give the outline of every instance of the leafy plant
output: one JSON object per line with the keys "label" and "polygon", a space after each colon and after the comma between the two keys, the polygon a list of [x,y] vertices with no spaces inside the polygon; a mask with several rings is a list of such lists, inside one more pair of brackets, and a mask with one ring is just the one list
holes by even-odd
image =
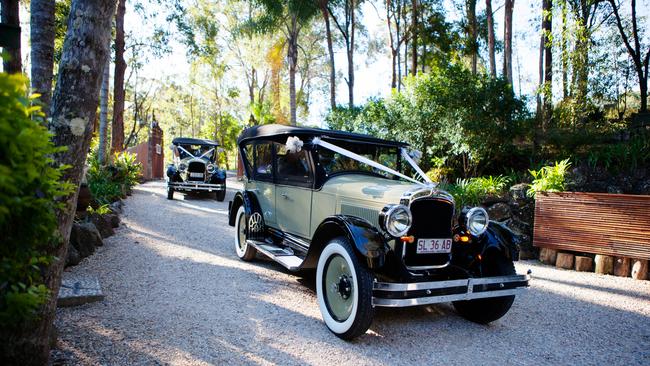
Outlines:
{"label": "leafy plant", "polygon": [[102,166],[99,161],[96,152],[92,151],[89,155],[87,160],[88,168],[86,175],[88,187],[95,202],[100,205],[110,204],[120,198],[139,181],[141,172],[141,165],[136,160],[135,155],[127,152],[123,152],[115,155],[112,164]]}
{"label": "leafy plant", "polygon": [[93,215],[91,214],[105,215],[111,213],[110,207],[108,204],[104,204],[95,209],[91,206],[90,205],[87,209],[87,213]]}
{"label": "leafy plant", "polygon": [[469,205],[480,205],[486,198],[491,197],[498,196],[504,193],[510,182],[508,178],[503,176],[488,176],[466,179],[457,179],[455,184],[453,184],[443,187],[454,197],[456,204],[459,208]]}
{"label": "leafy plant", "polygon": [[57,230],[55,210],[63,207],[59,199],[72,192],[72,185],[62,182],[63,167],[55,166],[51,156],[60,150],[49,141],[51,136],[43,124],[43,115],[38,107],[30,106],[33,97],[27,97],[26,81],[23,76],[0,73],[0,159],[0,252],[0,327],[12,327],[30,319],[49,296],[49,291],[42,281],[41,268],[49,265],[54,258],[48,253],[61,243]]}
{"label": "leafy plant", "polygon": [[545,166],[537,170],[530,170],[529,172],[533,177],[533,181],[527,193],[528,197],[535,197],[537,192],[560,192],[565,190],[565,176],[571,164],[568,158],[549,166]]}

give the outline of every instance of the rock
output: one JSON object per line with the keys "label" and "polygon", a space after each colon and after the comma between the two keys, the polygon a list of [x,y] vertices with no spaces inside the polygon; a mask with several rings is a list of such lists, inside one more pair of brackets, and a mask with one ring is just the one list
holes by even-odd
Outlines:
{"label": "rock", "polygon": [[594,260],[595,262],[595,273],[602,274],[612,274],[614,265],[614,258],[610,256],[602,255],[596,255]]}
{"label": "rock", "polygon": [[77,249],[73,245],[69,245],[68,251],[66,259],[65,267],[77,265],[81,261],[81,257]]}
{"label": "rock", "polygon": [[576,256],[575,259],[575,269],[576,271],[587,272],[591,272],[593,269],[593,259],[589,257],[583,256]]}
{"label": "rock", "polygon": [[632,278],[639,280],[643,280],[647,279],[648,273],[648,261],[646,260],[638,259],[634,259],[633,261],[631,274]]}
{"label": "rock", "polygon": [[115,202],[114,202],[109,205],[109,209],[115,214],[120,214],[123,212],[122,207],[121,201],[117,201]]}
{"label": "rock", "polygon": [[111,224],[112,229],[113,228],[115,228],[119,227],[120,221],[119,215],[112,213],[110,214],[105,215],[108,220]]}
{"label": "rock", "polygon": [[555,265],[560,268],[567,269],[573,269],[574,265],[574,255],[569,253],[558,253]]}
{"label": "rock", "polygon": [[487,212],[490,220],[499,221],[503,221],[511,217],[511,211],[510,206],[505,203],[500,202],[492,205],[493,206],[488,207]]}
{"label": "rock", "polygon": [[616,257],[614,263],[614,270],[613,268],[614,275],[622,277],[629,277],[630,275],[631,262],[630,258],[618,257]]}
{"label": "rock", "polygon": [[106,238],[114,235],[113,227],[110,218],[106,215],[93,214],[89,216],[90,221],[96,226],[100,233],[102,238]]}
{"label": "rock", "polygon": [[541,248],[539,258],[542,263],[551,265],[556,264],[557,258],[558,253],[557,250],[548,248]]}
{"label": "rock", "polygon": [[74,247],[78,252],[80,258],[84,258],[94,253],[96,247],[103,245],[102,238],[98,230],[93,223],[88,222],[80,224],[74,223],[70,235],[70,245]]}
{"label": "rock", "polygon": [[510,198],[514,203],[519,204],[524,204],[531,199],[527,196],[527,192],[531,185],[525,183],[521,183],[512,186],[509,190],[509,194]]}
{"label": "rock", "polygon": [[95,277],[82,277],[78,278],[64,278],[62,281],[57,300],[57,306],[61,307],[74,306],[96,301],[100,301],[104,299],[98,279]]}

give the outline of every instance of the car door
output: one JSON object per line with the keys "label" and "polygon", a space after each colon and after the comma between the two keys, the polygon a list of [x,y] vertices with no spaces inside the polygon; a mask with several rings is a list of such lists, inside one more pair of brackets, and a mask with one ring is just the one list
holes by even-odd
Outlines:
{"label": "car door", "polygon": [[265,224],[272,227],[277,227],[277,221],[275,212],[276,198],[276,188],[273,179],[273,143],[262,141],[257,143],[253,146],[252,173],[252,178],[248,185],[248,191],[254,193],[260,205]]}
{"label": "car door", "polygon": [[276,144],[276,169],[275,173],[276,191],[276,211],[279,228],[283,231],[294,235],[309,239],[311,219],[311,204],[314,178],[313,167],[309,151],[303,149],[299,152],[288,152],[284,144]]}

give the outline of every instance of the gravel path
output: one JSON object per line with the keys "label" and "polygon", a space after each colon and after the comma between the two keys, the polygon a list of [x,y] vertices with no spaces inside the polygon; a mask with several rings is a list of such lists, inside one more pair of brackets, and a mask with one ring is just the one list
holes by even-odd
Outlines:
{"label": "gravel path", "polygon": [[56,323],[59,333],[58,350],[54,352],[55,361],[73,364],[113,364],[117,365],[160,364],[206,365],[211,364],[322,364],[326,365],[397,364],[459,364],[528,365],[551,364],[650,365],[650,281],[645,281],[560,270],[530,261],[518,262],[516,266],[520,274],[532,268],[534,279],[529,293],[517,298],[512,309],[505,317],[489,326],[476,325],[460,318],[449,304],[405,309],[379,309],[370,331],[353,342],[344,342],[330,333],[322,322],[316,300],[313,279],[288,273],[273,262],[261,260],[247,264],[237,259],[233,246],[234,229],[227,225],[227,203],[235,192],[229,191],[225,202],[187,197],[177,193],[174,201],[167,201],[162,181],[136,187],[133,196],[127,200],[121,228],[92,256],[66,271],[65,276],[88,274],[98,276],[106,297],[104,301],[73,308],[58,309]]}

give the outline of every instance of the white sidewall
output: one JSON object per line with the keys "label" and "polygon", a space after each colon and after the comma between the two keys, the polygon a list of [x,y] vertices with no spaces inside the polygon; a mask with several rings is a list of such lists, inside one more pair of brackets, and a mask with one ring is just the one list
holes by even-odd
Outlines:
{"label": "white sidewall", "polygon": [[[359,298],[358,291],[358,283],[356,269],[348,252],[338,241],[330,241],[321,254],[318,261],[316,281],[317,295],[318,302],[323,319],[330,330],[337,334],[342,334],[349,330],[352,326],[356,318]],[[328,258],[335,254],[342,256],[347,262],[352,274],[353,280],[353,305],[350,317],[343,322],[336,321],[330,314],[327,308],[323,291],[323,284],[324,266]]]}
{"label": "white sidewall", "polygon": [[241,215],[245,215],[245,210],[243,205],[241,206],[240,206],[237,212],[235,222],[235,230],[236,230],[234,243],[237,256],[240,258],[243,258],[245,254],[247,247],[245,243],[244,242],[243,248],[244,249],[240,248],[239,242],[240,222]]}

